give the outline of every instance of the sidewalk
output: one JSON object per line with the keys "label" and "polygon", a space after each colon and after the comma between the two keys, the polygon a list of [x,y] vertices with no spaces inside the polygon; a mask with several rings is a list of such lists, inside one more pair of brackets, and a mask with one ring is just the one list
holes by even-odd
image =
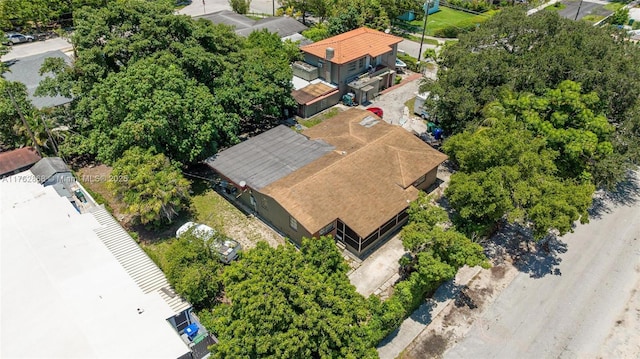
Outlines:
{"label": "sidewalk", "polygon": [[380,359],[394,359],[410,345],[416,337],[422,333],[425,328],[454,300],[459,291],[471,281],[482,269],[481,267],[463,267],[458,272],[454,280],[447,282],[438,288],[433,297],[429,299],[416,310],[411,316],[404,320],[400,327],[393,332],[379,344],[377,349]]}
{"label": "sidewalk", "polygon": [[413,73],[415,74],[410,75],[402,80],[399,84],[394,85],[384,90],[379,92],[379,95],[382,95],[392,91],[401,87],[416,80],[421,78],[423,74],[417,73]]}

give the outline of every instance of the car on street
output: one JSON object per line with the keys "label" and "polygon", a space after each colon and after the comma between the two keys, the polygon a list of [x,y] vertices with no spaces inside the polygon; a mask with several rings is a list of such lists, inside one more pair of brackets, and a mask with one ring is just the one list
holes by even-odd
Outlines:
{"label": "car on street", "polygon": [[6,38],[3,42],[3,44],[8,45],[18,44],[28,42],[32,42],[36,39],[32,36],[30,35],[25,35],[18,33],[8,33],[7,35],[6,33]]}

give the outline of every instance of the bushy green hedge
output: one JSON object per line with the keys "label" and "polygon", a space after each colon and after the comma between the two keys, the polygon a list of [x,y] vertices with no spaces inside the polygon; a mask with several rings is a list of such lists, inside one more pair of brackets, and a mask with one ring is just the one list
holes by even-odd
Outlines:
{"label": "bushy green hedge", "polygon": [[489,3],[483,1],[473,0],[448,0],[441,3],[444,5],[450,5],[456,7],[462,8],[473,11],[480,12],[484,12],[488,10],[492,7]]}
{"label": "bushy green hedge", "polygon": [[421,72],[424,67],[424,63],[419,64],[417,63],[417,59],[411,56],[406,54],[402,54],[398,53],[397,58],[404,62],[406,64],[408,69],[414,72]]}

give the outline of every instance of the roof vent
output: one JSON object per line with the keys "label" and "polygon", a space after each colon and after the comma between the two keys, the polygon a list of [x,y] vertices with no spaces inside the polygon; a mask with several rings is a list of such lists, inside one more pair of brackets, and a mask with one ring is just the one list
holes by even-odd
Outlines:
{"label": "roof vent", "polygon": [[367,128],[370,128],[377,124],[379,121],[371,116],[366,116],[366,117],[362,119],[359,123],[361,125]]}
{"label": "roof vent", "polygon": [[334,49],[330,47],[327,47],[326,50],[326,60],[331,60],[334,56]]}

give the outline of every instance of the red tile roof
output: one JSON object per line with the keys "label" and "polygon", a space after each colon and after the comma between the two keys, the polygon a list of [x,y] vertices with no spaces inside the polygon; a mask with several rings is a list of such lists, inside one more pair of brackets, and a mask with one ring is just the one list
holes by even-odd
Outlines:
{"label": "red tile roof", "polygon": [[339,64],[347,63],[358,59],[367,55],[374,57],[381,55],[390,51],[392,46],[404,40],[399,37],[368,28],[362,27],[312,44],[301,47],[302,51],[324,59],[326,56],[326,48],[334,48],[334,56],[331,60],[332,63]]}
{"label": "red tile roof", "polygon": [[41,158],[37,153],[32,147],[26,147],[14,150],[0,153],[0,176],[14,171],[34,164],[40,160]]}

